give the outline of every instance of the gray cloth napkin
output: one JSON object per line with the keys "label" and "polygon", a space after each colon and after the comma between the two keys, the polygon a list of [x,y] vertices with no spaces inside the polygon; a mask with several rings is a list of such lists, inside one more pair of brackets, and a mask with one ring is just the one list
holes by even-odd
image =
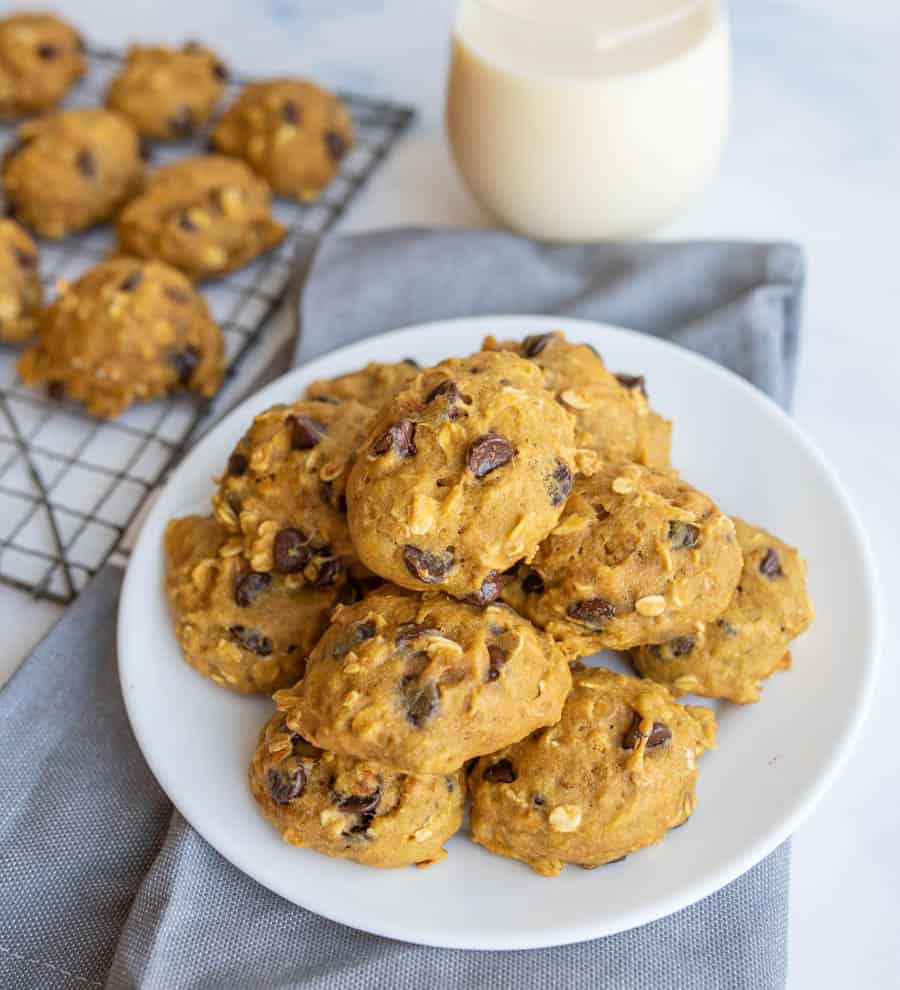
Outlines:
{"label": "gray cloth napkin", "polygon": [[[0,986],[10,990],[90,987],[217,990],[376,988],[609,988],[666,990],[782,988],[785,984],[789,856],[787,844],[726,888],[673,916],[620,935],[568,947],[503,953],[438,950],[371,936],[324,920],[277,897],[226,863],[172,808],[142,760],[125,716],[115,669],[115,616],[122,572],[110,565],[99,574],[0,694]],[[787,404],[795,371],[803,268],[801,251],[787,244],[632,244],[549,248],[496,232],[400,230],[331,240],[315,256],[302,302],[302,359],[378,331],[431,318],[502,312],[545,312],[596,318],[662,335],[713,356]]]}

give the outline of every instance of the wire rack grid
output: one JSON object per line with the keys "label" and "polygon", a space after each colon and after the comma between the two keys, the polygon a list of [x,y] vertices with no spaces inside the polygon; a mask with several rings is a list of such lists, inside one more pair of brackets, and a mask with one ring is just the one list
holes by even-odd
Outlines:
{"label": "wire rack grid", "polygon": [[[77,406],[24,386],[16,377],[17,348],[0,344],[0,582],[29,591],[36,596],[64,603],[71,601],[116,548],[150,492],[165,477],[209,406],[200,400],[180,396],[134,406],[112,422],[90,419]],[[352,113],[357,141],[342,163],[340,172],[315,203],[307,204],[276,200],[272,212],[291,232],[282,245],[240,271],[201,288],[224,335],[230,376],[260,337],[288,289],[296,239],[319,236],[332,226],[377,168],[415,115],[410,108],[349,93],[340,93]],[[114,242],[108,225],[61,241],[40,242],[40,270],[47,300],[60,280],[71,281],[108,255]],[[116,51],[92,48],[87,52],[88,72],[66,101],[66,106],[101,105],[107,84],[123,63]],[[151,165],[205,150],[205,134],[172,147],[155,145]],[[0,153],[14,140],[14,126],[0,126]],[[222,105],[229,103],[245,80],[232,79]]]}

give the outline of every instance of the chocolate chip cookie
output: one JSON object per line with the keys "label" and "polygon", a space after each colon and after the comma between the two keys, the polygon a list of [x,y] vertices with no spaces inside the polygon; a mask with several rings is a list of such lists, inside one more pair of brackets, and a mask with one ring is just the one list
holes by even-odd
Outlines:
{"label": "chocolate chip cookie", "polygon": [[165,589],[175,621],[176,634],[186,662],[204,676],[225,687],[241,693],[269,693],[294,684],[303,674],[306,656],[324,630],[342,589],[337,584],[316,590],[296,576],[254,571],[240,552],[240,541],[211,517],[189,516],[169,521],[165,536],[166,578]]}
{"label": "chocolate chip cookie", "polygon": [[181,273],[161,263],[117,256],[95,267],[62,292],[39,318],[39,341],[21,356],[17,370],[26,384],[47,384],[53,396],[65,396],[83,402],[91,415],[104,418],[116,416],[130,404],[186,388],[208,398],[218,390],[224,372],[224,347],[221,332],[211,318],[207,304]]}
{"label": "chocolate chip cookie", "polygon": [[286,714],[288,726],[319,746],[418,773],[447,773],[459,768],[466,760],[506,745],[559,718],[571,681],[568,665],[550,638],[500,603],[481,608],[434,593],[420,595],[385,585],[357,603],[336,608],[331,624],[310,654],[304,679],[294,688],[276,694],[276,702]]}
{"label": "chocolate chip cookie", "polygon": [[351,543],[346,518],[345,488],[351,460],[365,435],[373,413],[353,399],[334,402],[312,400],[273,407],[258,415],[231,455],[213,498],[214,514],[229,531],[242,535],[243,549],[254,570],[296,575],[315,587],[328,587],[343,580],[347,573],[360,577],[371,576],[358,560]]}
{"label": "chocolate chip cookie", "polygon": [[603,648],[624,649],[690,634],[698,623],[713,620],[725,610],[737,586],[743,560],[733,524],[709,498],[675,476],[639,465],[603,464],[592,477],[578,477],[560,522],[527,565],[503,589],[503,599],[555,637],[569,656],[586,655]]}
{"label": "chocolate chip cookie", "polygon": [[257,173],[264,177],[277,194],[303,201],[314,200],[337,172],[342,159],[353,143],[353,132],[349,112],[337,96],[308,81],[293,79],[279,79],[247,85],[235,103],[226,111],[213,132],[211,142],[218,151],[244,159]]}
{"label": "chocolate chip cookie", "polygon": [[38,247],[25,230],[13,221],[0,218],[0,340],[14,342],[26,340],[35,333],[37,319],[42,300],[42,289],[38,268]]}
{"label": "chocolate chip cookie", "polygon": [[52,108],[63,98],[70,87],[84,72],[81,40],[74,28],[58,18],[47,14],[22,12],[0,19],[0,117],[7,119]]}
{"label": "chocolate chip cookie", "polygon": [[196,280],[220,275],[241,267],[282,241],[285,228],[273,219],[270,211],[271,199],[268,187],[241,162],[217,154],[183,159],[161,168],[151,175],[142,194],[130,202],[119,214],[117,225],[119,248],[124,253],[166,261]]}
{"label": "chocolate chip cookie", "polygon": [[291,844],[374,867],[428,866],[447,856],[442,844],[459,829],[463,817],[466,790],[465,775],[462,770],[440,775],[424,775],[395,771],[375,762],[322,751],[288,728],[281,713],[272,717],[264,729],[250,767],[249,779],[251,791],[264,815]]}
{"label": "chocolate chip cookie", "polygon": [[327,399],[353,399],[371,408],[376,410],[409,385],[419,372],[418,364],[411,359],[395,363],[370,362],[364,369],[331,379],[322,379],[314,381],[305,392],[307,398]]}
{"label": "chocolate chip cookie", "polygon": [[806,565],[796,550],[764,530],[734,517],[736,534],[743,556],[743,568],[735,594],[726,610],[716,620],[698,624],[692,631],[656,645],[639,647],[631,656],[640,673],[668,686],[675,696],[690,693],[748,704],[759,700],[762,680],[790,666],[789,643],[807,629],[814,617],[814,610],[806,591]]}
{"label": "chocolate chip cookie", "polygon": [[420,375],[379,412],[350,475],[347,491],[349,528],[359,556],[375,573],[400,585],[419,590],[439,589],[484,603],[498,596],[501,574],[519,560],[530,556],[557,522],[571,488],[575,464],[572,419],[545,388],[538,367],[510,353],[481,352],[465,359],[449,359]]}
{"label": "chocolate chip cookie", "polygon": [[640,376],[612,374],[591,345],[570,343],[560,331],[527,337],[522,341],[498,341],[489,336],[483,343],[484,349],[512,351],[536,363],[543,371],[546,386],[575,418],[575,441],[577,446],[595,451],[604,460],[615,462],[634,462],[664,469],[670,468],[671,422],[656,414],[648,405],[644,379]]}
{"label": "chocolate chip cookie", "polygon": [[492,852],[520,860],[544,876],[556,876],[567,862],[591,868],[623,859],[627,855],[661,840],[669,829],[686,823],[696,804],[697,757],[715,745],[716,722],[709,709],[678,705],[665,688],[639,679],[575,665],[574,686],[558,723],[478,761],[470,776],[472,839]]}
{"label": "chocolate chip cookie", "polygon": [[17,143],[3,159],[2,180],[9,214],[45,237],[58,238],[88,228],[109,218],[141,185],[144,169],[138,133],[126,119],[113,111],[92,108],[61,111],[21,124],[17,132]]}
{"label": "chocolate chip cookie", "polygon": [[106,105],[126,116],[143,135],[164,140],[186,139],[206,123],[223,92],[227,75],[226,69],[214,52],[196,43],[188,43],[180,47],[135,45],[130,48],[124,66],[111,82],[106,95]]}

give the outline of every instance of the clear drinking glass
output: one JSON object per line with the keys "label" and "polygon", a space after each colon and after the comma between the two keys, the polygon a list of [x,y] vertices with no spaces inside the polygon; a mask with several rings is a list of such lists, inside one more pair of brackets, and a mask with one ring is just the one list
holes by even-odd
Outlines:
{"label": "clear drinking glass", "polygon": [[562,242],[631,237],[648,232],[677,213],[717,170],[727,130],[730,100],[730,42],[724,0],[460,0],[455,27],[446,108],[448,137],[457,165],[476,198],[501,224],[535,238]]}

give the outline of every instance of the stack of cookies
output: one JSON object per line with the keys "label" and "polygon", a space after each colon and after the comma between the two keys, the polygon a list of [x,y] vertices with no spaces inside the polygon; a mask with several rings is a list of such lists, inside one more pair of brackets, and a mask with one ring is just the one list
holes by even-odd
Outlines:
{"label": "stack of cookies", "polygon": [[[290,843],[375,866],[427,865],[445,856],[444,843],[461,825],[468,794],[471,799],[470,835],[485,848],[554,876],[567,862],[590,868],[619,860],[687,821],[694,807],[698,756],[715,745],[716,723],[712,710],[675,701],[686,693],[744,703],[759,700],[760,681],[790,664],[789,643],[809,625],[813,612],[805,591],[805,566],[795,551],[762,529],[730,518],[674,471],[670,462],[671,424],[650,409],[642,378],[611,373],[593,349],[552,332],[518,341],[485,340],[482,352],[420,371],[412,362],[379,365],[309,387],[304,398],[257,415],[223,467],[209,515],[172,520],[166,534],[166,585],[184,658],[199,672],[232,691],[273,694],[277,710],[264,728],[250,768],[250,788],[263,813]],[[624,676],[579,660],[604,649],[628,651],[639,676]]]}
{"label": "stack of cookies", "polygon": [[[214,125],[213,116],[225,90],[228,73],[219,56],[193,41],[179,47],[134,45],[106,93],[106,107],[54,110],[85,71],[81,39],[73,27],[48,14],[16,13],[0,20],[0,118],[14,120],[29,114],[44,114],[21,123],[0,167],[7,219],[0,223],[0,342],[36,342],[19,360],[19,374],[26,383],[47,387],[51,396],[82,401],[90,415],[113,418],[133,403],[187,388],[209,399],[222,383],[225,361],[223,338],[194,282],[224,276],[280,243],[287,232],[271,213],[272,193],[306,202],[316,199],[335,174],[354,140],[349,113],[338,97],[303,79],[278,79],[247,85]],[[54,304],[43,308],[36,244],[25,228],[45,238],[61,239],[109,221],[115,224],[117,257],[97,266],[72,285],[61,284]],[[200,135],[208,128],[209,154],[186,157],[150,172],[147,167],[153,141],[178,141]]]}

